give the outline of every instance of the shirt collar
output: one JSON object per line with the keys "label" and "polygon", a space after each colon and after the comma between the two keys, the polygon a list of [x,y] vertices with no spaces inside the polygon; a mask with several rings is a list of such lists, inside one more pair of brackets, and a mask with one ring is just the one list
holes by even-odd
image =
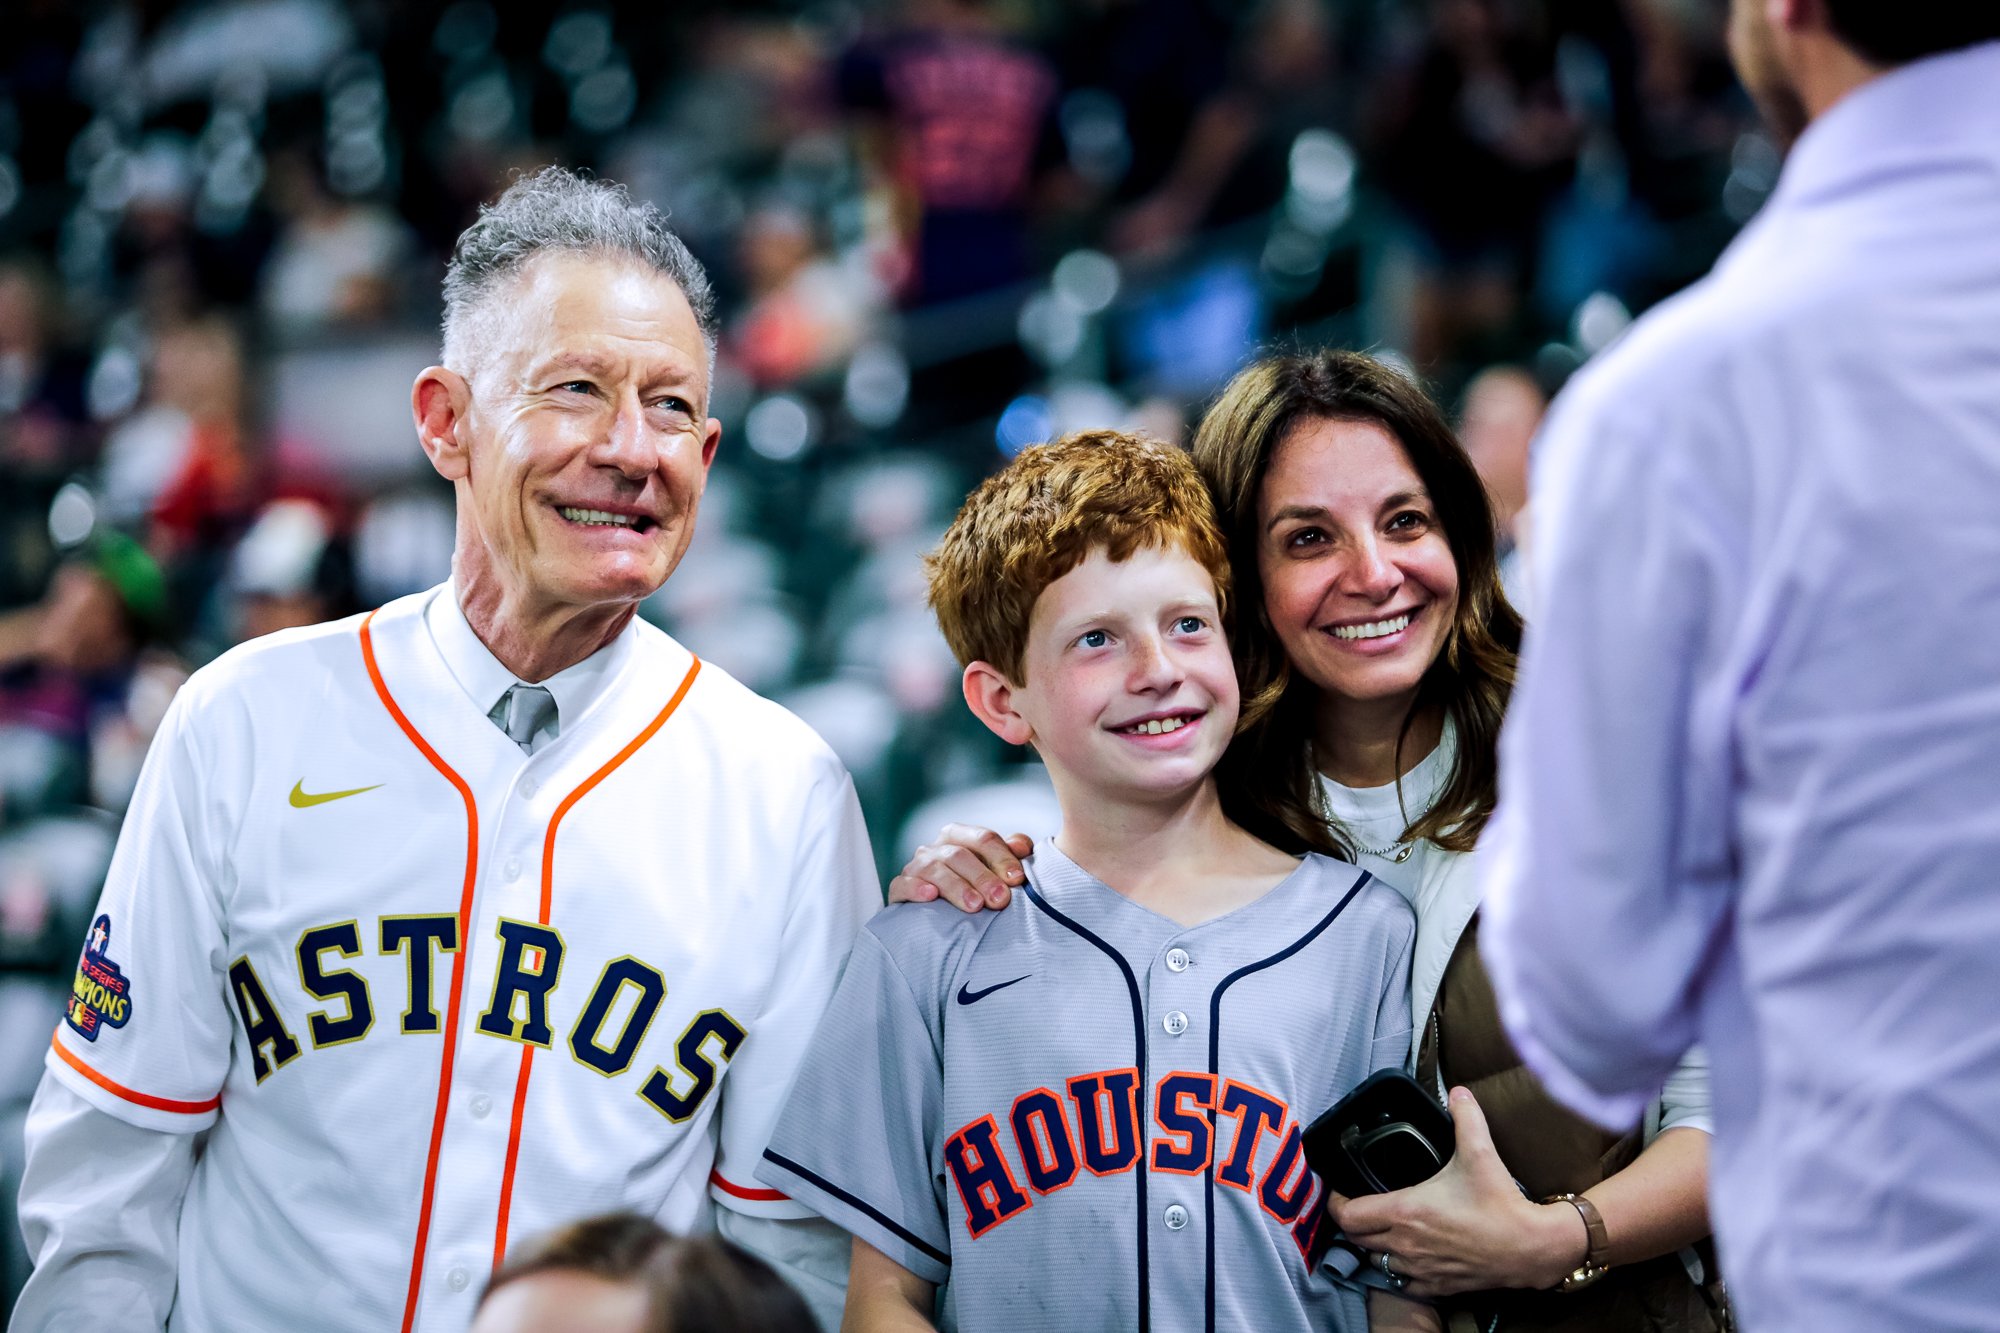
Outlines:
{"label": "shirt collar", "polygon": [[1811,123],[1794,146],[1785,165],[1775,203],[1793,204],[1843,192],[1844,187],[1877,176],[1886,168],[1926,158],[1969,156],[1990,160],[1995,157],[1994,128],[2000,121],[2000,42],[1986,42],[1894,67],[1850,92]]}
{"label": "shirt collar", "polygon": [[[521,681],[499,661],[473,631],[460,606],[454,584],[448,582],[437,589],[425,611],[425,620],[435,645],[456,682],[482,714],[489,712],[506,691]],[[590,656],[539,683],[552,693],[565,732],[591,707],[622,668],[632,652],[637,629],[630,622],[615,639]]]}

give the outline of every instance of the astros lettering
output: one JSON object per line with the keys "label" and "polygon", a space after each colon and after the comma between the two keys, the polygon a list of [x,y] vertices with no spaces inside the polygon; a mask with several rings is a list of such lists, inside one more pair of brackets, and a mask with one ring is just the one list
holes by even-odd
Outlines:
{"label": "astros lettering", "polygon": [[[552,1003],[568,952],[562,934],[552,927],[502,917],[494,930],[501,946],[484,1007],[474,1027],[480,1034],[547,1049],[556,1043]],[[632,1066],[669,989],[660,969],[628,954],[605,963],[563,1037],[572,1058],[608,1078],[626,1073]],[[374,1030],[377,1013],[370,983],[360,972],[338,965],[363,953],[363,930],[355,920],[312,926],[301,932],[295,951],[299,986],[311,999],[329,1004],[306,1014],[305,1030],[312,1050],[359,1041]],[[673,1072],[657,1064],[634,1093],[671,1122],[685,1122],[715,1086],[720,1066],[730,1061],[748,1033],[723,1009],[710,1009],[696,1015],[673,1042]],[[372,937],[378,955],[402,955],[406,980],[399,1029],[403,1035],[438,1034],[442,1028],[434,970],[439,955],[459,953],[458,918],[442,914],[382,916]],[[254,1075],[260,1084],[305,1051],[248,955],[232,962],[228,974],[233,1001],[251,1049]]]}

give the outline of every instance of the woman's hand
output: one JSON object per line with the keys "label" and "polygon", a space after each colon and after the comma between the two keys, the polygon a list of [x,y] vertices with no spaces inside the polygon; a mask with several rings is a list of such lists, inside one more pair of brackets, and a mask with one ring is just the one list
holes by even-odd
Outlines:
{"label": "woman's hand", "polygon": [[923,902],[943,897],[970,914],[987,907],[1004,908],[1011,900],[1011,887],[1025,882],[1021,859],[1033,853],[1033,840],[1022,833],[1003,838],[994,831],[970,825],[950,824],[942,829],[936,843],[920,846],[903,869],[889,884],[889,902]]}
{"label": "woman's hand", "polygon": [[1483,1113],[1469,1090],[1455,1087],[1449,1095],[1456,1143],[1453,1159],[1432,1179],[1404,1190],[1352,1199],[1331,1195],[1328,1213],[1349,1239],[1378,1256],[1388,1254],[1391,1272],[1408,1280],[1402,1289],[1410,1296],[1431,1300],[1463,1292],[1504,1287],[1546,1288],[1556,1284],[1582,1264],[1590,1242],[1579,1212],[1570,1204],[1539,1205],[1523,1196],[1494,1148]]}

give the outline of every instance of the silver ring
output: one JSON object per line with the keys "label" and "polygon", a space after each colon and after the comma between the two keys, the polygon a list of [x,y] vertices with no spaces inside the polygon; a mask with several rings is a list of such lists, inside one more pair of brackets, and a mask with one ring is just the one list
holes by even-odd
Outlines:
{"label": "silver ring", "polygon": [[1376,1266],[1394,1289],[1401,1290],[1406,1284],[1408,1280],[1407,1276],[1397,1273],[1391,1266],[1391,1254],[1385,1251],[1379,1254],[1376,1259]]}

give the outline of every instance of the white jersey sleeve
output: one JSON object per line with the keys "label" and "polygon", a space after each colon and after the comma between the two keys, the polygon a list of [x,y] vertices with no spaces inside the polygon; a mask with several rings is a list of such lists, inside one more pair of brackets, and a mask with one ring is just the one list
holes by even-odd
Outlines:
{"label": "white jersey sleeve", "polygon": [[721,1208],[714,1217],[718,1234],[769,1264],[802,1297],[823,1333],[837,1333],[841,1326],[849,1275],[850,1237],[845,1231],[820,1217],[777,1219],[753,1216]]}
{"label": "white jersey sleeve", "polygon": [[114,1311],[121,1329],[164,1329],[177,1289],[179,1216],[195,1160],[194,1137],[137,1127],[99,1111],[51,1075],[44,1075],[29,1111],[24,1132],[27,1160],[20,1191],[20,1223],[33,1269],[14,1307],[10,1329],[23,1333],[97,1327]]}
{"label": "white jersey sleeve", "polygon": [[787,869],[790,904],[779,947],[777,976],[770,996],[720,1087],[720,1144],[710,1190],[721,1205],[752,1215],[798,1218],[813,1212],[779,1192],[756,1185],[756,1173],[787,1093],[834,990],[859,928],[882,904],[863,815],[850,778],[828,751],[810,792],[792,863]]}
{"label": "white jersey sleeve", "polygon": [[225,856],[232,819],[228,811],[231,765],[219,762],[215,750],[229,743],[225,736],[203,734],[199,686],[192,682],[176,697],[147,756],[73,980],[73,989],[46,1061],[51,1074],[92,1106],[139,1127],[187,1134],[213,1124],[231,1057],[230,970],[224,926]]}

